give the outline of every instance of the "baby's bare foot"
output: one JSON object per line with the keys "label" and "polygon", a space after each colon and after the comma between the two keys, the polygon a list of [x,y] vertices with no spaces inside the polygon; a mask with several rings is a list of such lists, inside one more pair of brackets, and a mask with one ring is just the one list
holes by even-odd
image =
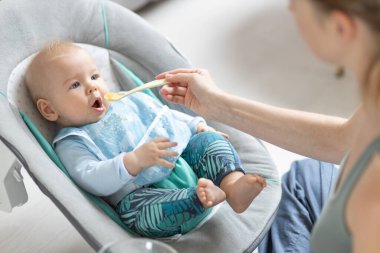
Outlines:
{"label": "baby's bare foot", "polygon": [[196,193],[198,197],[204,208],[209,208],[214,206],[222,202],[226,199],[226,194],[210,180],[204,178],[200,178],[198,181],[198,185],[196,191]]}
{"label": "baby's bare foot", "polygon": [[252,174],[247,174],[237,179],[233,184],[231,184],[227,193],[227,201],[234,211],[238,213],[241,213],[247,209],[255,197],[262,191],[265,186],[266,188],[266,183],[265,179],[259,176]]}

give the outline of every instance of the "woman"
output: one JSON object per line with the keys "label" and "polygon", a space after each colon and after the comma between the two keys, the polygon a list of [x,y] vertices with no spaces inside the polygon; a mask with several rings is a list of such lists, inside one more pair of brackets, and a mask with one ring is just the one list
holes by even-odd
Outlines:
{"label": "woman", "polygon": [[[380,107],[380,0],[290,0],[290,7],[300,31],[309,47],[321,60],[341,66],[353,73],[357,81],[358,90],[362,99],[361,105],[349,119],[345,119],[278,108],[230,95],[217,88],[206,70],[179,69],[160,74],[157,78],[165,78],[172,84],[162,88],[161,93],[168,101],[183,104],[209,119],[218,120],[264,140],[294,152],[317,159],[337,163],[343,160],[339,177],[335,186],[331,189],[330,197],[323,210],[313,230],[311,241],[313,252],[380,252],[380,242],[378,236],[380,232]],[[307,235],[303,235],[307,240],[300,239],[299,234],[289,233],[283,226],[289,222],[293,222],[310,230],[313,224],[306,224],[304,219],[308,215],[293,213],[291,217],[297,217],[295,221],[290,221],[279,215],[276,219],[269,234],[260,247],[260,252],[311,252]],[[313,177],[306,178],[304,174],[291,172],[295,177],[300,176],[308,180],[299,180],[299,188],[308,189],[314,180],[321,180]],[[286,212],[292,203],[288,201],[295,192],[289,190],[280,205],[279,214]],[[328,185],[333,181],[334,173],[329,166],[330,179]],[[297,207],[292,211],[305,212]],[[312,190],[324,190],[320,186]],[[320,174],[323,179],[324,172],[322,168]],[[305,210],[317,210],[318,207]],[[297,200],[299,196],[292,196]]]}

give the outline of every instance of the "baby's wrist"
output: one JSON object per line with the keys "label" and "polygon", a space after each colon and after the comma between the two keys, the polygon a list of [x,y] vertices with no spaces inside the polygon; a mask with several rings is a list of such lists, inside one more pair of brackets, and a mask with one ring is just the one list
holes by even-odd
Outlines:
{"label": "baby's wrist", "polygon": [[125,155],[123,160],[124,164],[125,167],[130,175],[135,176],[140,172],[142,168],[141,167],[139,164],[137,155],[136,154],[133,150],[132,152],[130,152]]}

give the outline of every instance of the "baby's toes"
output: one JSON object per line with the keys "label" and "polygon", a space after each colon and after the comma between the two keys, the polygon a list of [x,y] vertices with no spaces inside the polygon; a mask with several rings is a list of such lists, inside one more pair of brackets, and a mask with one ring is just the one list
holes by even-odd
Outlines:
{"label": "baby's toes", "polygon": [[263,189],[266,185],[266,182],[264,178],[260,176],[256,175],[254,175],[254,180],[256,184],[259,184]]}
{"label": "baby's toes", "polygon": [[204,188],[198,187],[197,190],[197,195],[200,197],[205,198],[206,197],[206,193]]}
{"label": "baby's toes", "polygon": [[200,178],[198,181],[198,187],[200,187],[207,188],[209,184],[209,180],[204,178]]}
{"label": "baby's toes", "polygon": [[263,188],[266,187],[266,180],[262,177],[259,176],[258,179],[259,185],[260,183]]}
{"label": "baby's toes", "polygon": [[207,201],[206,204],[206,208],[212,207],[213,205],[213,201]]}

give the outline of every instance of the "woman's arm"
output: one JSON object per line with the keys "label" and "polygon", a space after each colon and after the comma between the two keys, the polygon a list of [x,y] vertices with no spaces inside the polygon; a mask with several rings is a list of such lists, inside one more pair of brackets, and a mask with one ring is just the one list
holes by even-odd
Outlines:
{"label": "woman's arm", "polygon": [[253,101],[224,93],[222,93],[213,98],[214,105],[210,106],[209,117],[234,127],[249,134],[283,148],[299,154],[317,159],[335,163],[339,163],[350,145],[350,141],[355,129],[356,123],[359,119],[361,114],[359,109],[350,119],[346,119],[313,113],[280,108]]}
{"label": "woman's arm", "polygon": [[274,107],[225,93],[216,87],[207,71],[201,70],[187,70],[180,69],[161,74],[156,78],[165,78],[172,84],[163,88],[160,93],[168,100],[172,102],[183,104],[207,118],[222,122],[275,145],[299,154],[321,160],[337,163],[341,160],[349,146],[351,138],[355,129],[356,123],[361,117],[360,108],[349,120],[341,118]]}

